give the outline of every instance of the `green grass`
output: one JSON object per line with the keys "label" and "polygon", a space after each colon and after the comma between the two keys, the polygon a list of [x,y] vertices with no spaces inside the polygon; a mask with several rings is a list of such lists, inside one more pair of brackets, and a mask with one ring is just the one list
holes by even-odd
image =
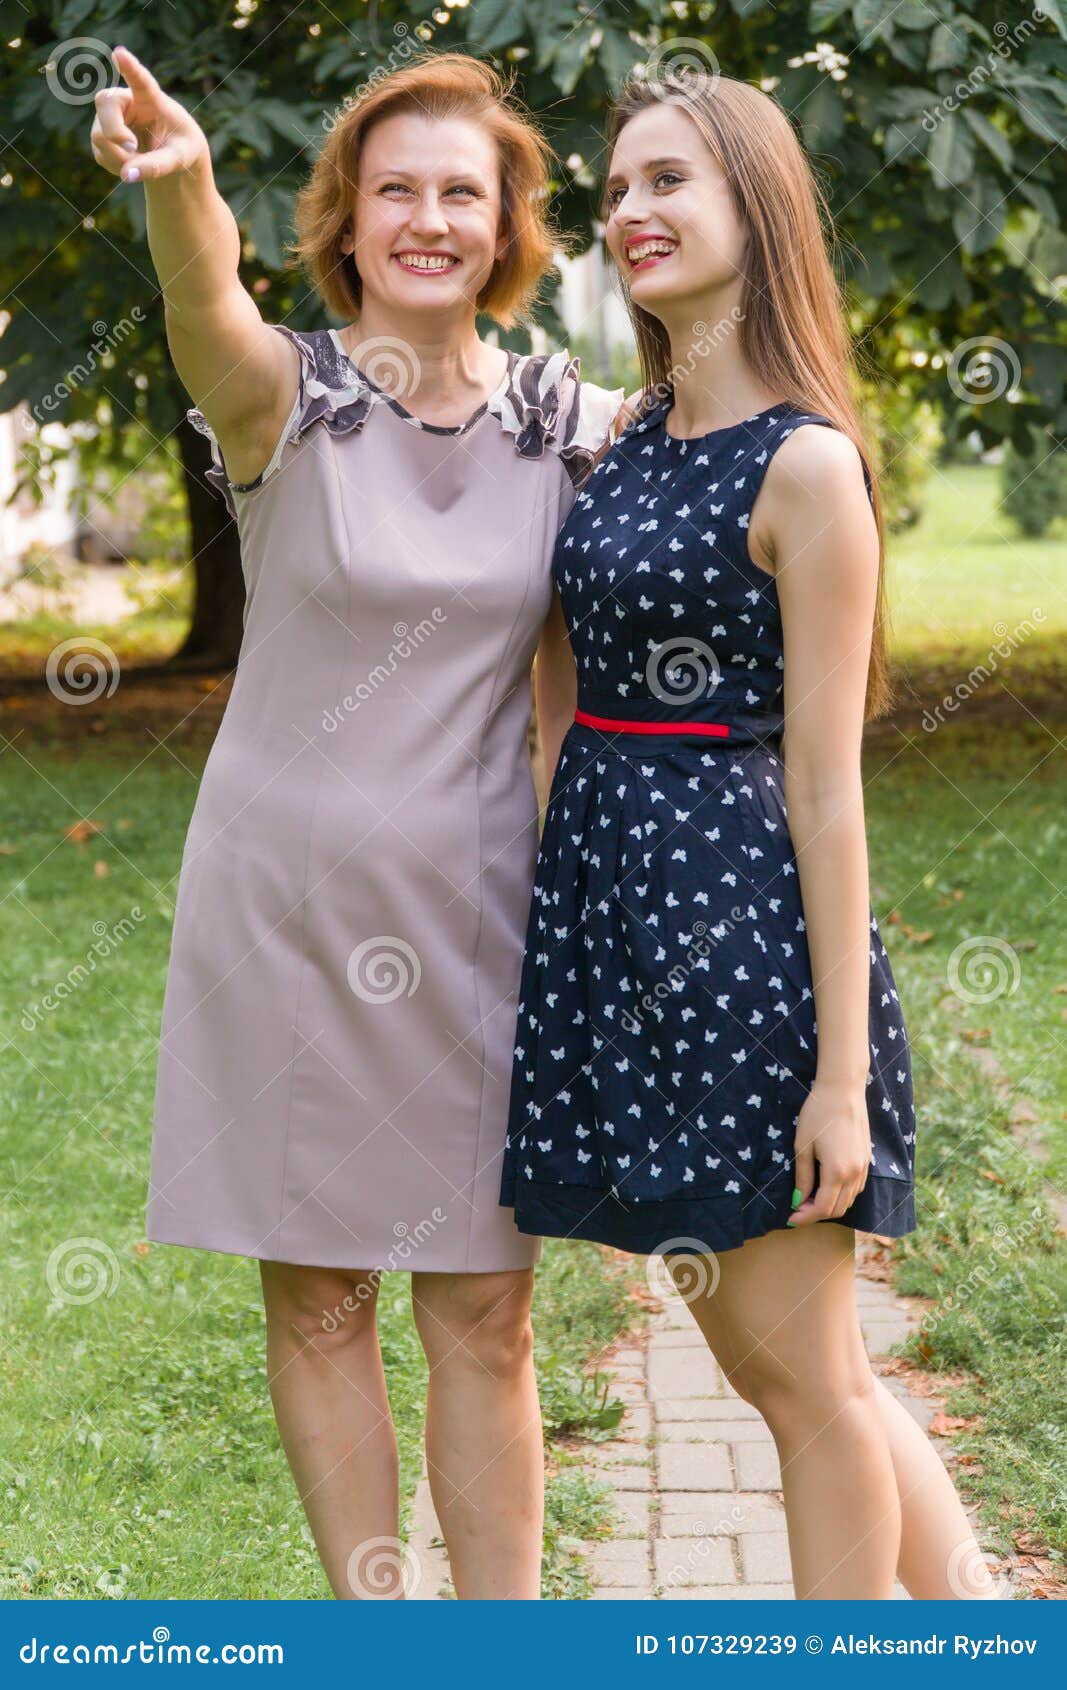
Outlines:
{"label": "green grass", "polygon": [[[926,486],[923,518],[913,529],[890,537],[887,571],[894,653],[935,703],[941,687],[923,688],[922,679],[941,669],[954,681],[963,679],[974,663],[993,658],[996,668],[980,688],[985,699],[1034,687],[1066,672],[1062,643],[1067,632],[1067,534],[1061,521],[1046,539],[1032,540],[1022,537],[1013,522],[999,511],[999,471],[989,465],[950,465],[934,469]],[[1014,646],[1006,657],[996,650],[998,642]]]}
{"label": "green grass", "polygon": [[[918,1230],[899,1247],[898,1286],[934,1299],[935,1307],[907,1348],[911,1359],[936,1372],[965,1371],[971,1378],[947,1398],[952,1413],[981,1417],[957,1441],[966,1461],[957,1478],[1005,1543],[1012,1528],[1029,1527],[1062,1554],[1067,1550],[1067,1504],[1062,1477],[1067,1450],[1063,1382],[1066,1375],[1067,1256],[1047,1200],[1045,1178],[1067,1190],[1067,963],[1067,901],[1063,893],[1066,829],[1063,759],[1047,730],[1027,718],[992,733],[980,721],[956,723],[929,735],[878,734],[867,755],[867,793],[873,892],[905,1010],[913,1053],[919,1114],[917,1166]],[[1042,1165],[1008,1124],[1011,1104],[1028,1099],[1036,1118],[1024,1131],[1038,1134],[1050,1156]],[[1007,1097],[975,1059],[977,1051],[989,1052],[1012,1083]],[[992,968],[973,973],[957,948],[976,939]]]}
{"label": "green grass", "polygon": [[[29,752],[40,773],[11,756],[0,843],[18,843],[18,854],[0,856],[5,923],[1,986],[8,1045],[3,1064],[5,1134],[0,1238],[4,1261],[0,1395],[0,1479],[6,1491],[0,1534],[0,1592],[43,1596],[300,1597],[328,1595],[277,1438],[266,1390],[258,1271],[251,1261],[143,1242],[143,1214],[157,1038],[177,867],[195,788],[180,764],[158,755],[125,780],[130,765],[83,753],[79,760]],[[535,1320],[548,1435],[610,1425],[617,1413],[581,1372],[586,1359],[630,1317],[624,1280],[608,1273],[598,1252],[548,1245],[538,1277]],[[408,1276],[390,1273],[382,1280],[380,1329],[400,1447],[405,1509],[418,1477],[426,1366],[411,1319]],[[601,1531],[608,1507],[600,1490],[569,1473],[565,1459],[550,1489],[546,1593],[584,1593],[574,1539]],[[112,1293],[81,1305],[55,1298],[47,1282],[51,1252],[76,1238],[95,1240],[91,1254],[112,1267]],[[35,1005],[89,955],[97,922],[112,930],[125,916],[132,930],[50,1013],[39,1019]],[[78,846],[61,835],[76,814],[102,822],[105,832]]]}

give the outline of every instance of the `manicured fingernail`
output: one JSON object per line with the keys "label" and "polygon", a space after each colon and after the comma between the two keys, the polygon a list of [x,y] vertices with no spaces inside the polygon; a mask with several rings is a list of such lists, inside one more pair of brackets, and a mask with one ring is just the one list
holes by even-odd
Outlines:
{"label": "manicured fingernail", "polygon": [[795,1224],[793,1219],[788,1219],[785,1224],[787,1228],[792,1228]]}
{"label": "manicured fingernail", "polygon": [[802,1202],[802,1192],[798,1189],[794,1188],[792,1195],[791,1206],[794,1209]]}
{"label": "manicured fingernail", "polygon": [[120,142],[121,147],[128,152],[132,151],[136,151],[138,143],[135,139],[125,139]]}
{"label": "manicured fingernail", "polygon": [[140,180],[140,169],[135,165],[130,165],[123,168],[122,175],[122,179],[130,184]]}

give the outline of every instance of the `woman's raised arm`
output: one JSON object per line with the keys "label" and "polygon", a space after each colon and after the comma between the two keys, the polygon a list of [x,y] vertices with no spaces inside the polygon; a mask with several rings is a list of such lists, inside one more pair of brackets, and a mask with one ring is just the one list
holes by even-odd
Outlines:
{"label": "woman's raised arm", "polygon": [[194,404],[202,409],[218,438],[231,480],[252,481],[269,460],[296,396],[300,360],[294,345],[266,325],[255,302],[239,280],[240,237],[235,218],[215,186],[207,138],[191,114],[163,91],[149,70],[126,47],[115,47],[112,57],[127,86],[98,92],[90,142],[95,160],[124,181],[145,183],[149,248],[163,294],[167,339],[174,365]]}

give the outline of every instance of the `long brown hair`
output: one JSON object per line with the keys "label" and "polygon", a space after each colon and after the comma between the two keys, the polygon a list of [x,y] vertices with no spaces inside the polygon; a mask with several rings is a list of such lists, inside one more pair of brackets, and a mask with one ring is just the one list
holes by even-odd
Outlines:
{"label": "long brown hair", "polygon": [[362,145],[372,125],[401,112],[442,119],[462,116],[482,126],[495,141],[500,165],[502,219],[509,243],[475,302],[478,309],[509,330],[528,309],[557,253],[571,244],[549,222],[550,174],[554,158],[550,144],[512,93],[514,78],[507,80],[491,66],[460,52],[430,53],[422,51],[409,63],[366,82],[333,122],[308,179],[298,193],[295,206],[296,240],[290,246],[328,309],[342,319],[359,316],[363,286],[353,257],[340,247],[352,217]]}
{"label": "long brown hair", "polygon": [[[844,303],[832,261],[836,243],[825,195],[783,109],[767,94],[734,78],[687,73],[626,82],[615,101],[609,118],[608,143],[611,151],[626,124],[643,111],[666,102],[687,112],[726,177],[747,236],[739,331],[743,356],[772,391],[826,417],[854,442],[868,468],[879,544],[879,575],[866,700],[867,719],[883,714],[891,699],[885,643],[884,515],[875,466],[851,392],[856,363],[846,326]],[[627,297],[645,391],[672,386],[672,360],[668,334],[662,323]]]}

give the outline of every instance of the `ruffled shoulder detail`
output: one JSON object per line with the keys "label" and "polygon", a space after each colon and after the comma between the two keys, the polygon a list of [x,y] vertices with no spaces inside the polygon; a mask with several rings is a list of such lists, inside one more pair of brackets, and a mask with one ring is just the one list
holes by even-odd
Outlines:
{"label": "ruffled shoulder detail", "polygon": [[560,456],[576,486],[582,485],[607,438],[626,390],[608,390],[580,379],[580,362],[564,351],[540,355],[511,355],[508,375],[464,428],[435,428],[421,423],[367,378],[345,354],[329,330],[296,331],[278,323],[270,327],[293,342],[300,356],[298,392],[269,462],[253,481],[238,484],[228,478],[217,438],[201,409],[187,410],[188,421],[210,441],[212,464],[204,473],[236,518],[238,508],[235,495],[254,492],[278,469],[285,444],[295,444],[310,427],[321,421],[330,433],[338,436],[361,429],[375,405],[387,405],[413,426],[440,434],[463,434],[486,410],[496,415],[522,457],[537,458],[550,448]]}
{"label": "ruffled shoulder detail", "polygon": [[328,330],[296,331],[280,323],[269,326],[295,344],[300,356],[298,391],[269,463],[251,483],[232,483],[227,474],[218,441],[203,412],[197,408],[186,410],[188,421],[209,440],[213,462],[204,475],[223,497],[232,516],[238,515],[234,494],[250,492],[260,487],[278,468],[285,444],[294,443],[320,418],[331,433],[342,434],[361,428],[374,404],[383,402],[384,395],[361,378],[358,370],[341,354]]}
{"label": "ruffled shoulder detail", "polygon": [[514,436],[517,452],[524,458],[541,457],[547,448],[556,452],[565,464],[573,483],[580,487],[591,471],[596,455],[609,437],[611,425],[624,397],[626,389],[609,390],[580,379],[580,360],[564,351],[520,356],[513,362],[508,379],[488,401],[488,409],[499,418],[504,431]]}

